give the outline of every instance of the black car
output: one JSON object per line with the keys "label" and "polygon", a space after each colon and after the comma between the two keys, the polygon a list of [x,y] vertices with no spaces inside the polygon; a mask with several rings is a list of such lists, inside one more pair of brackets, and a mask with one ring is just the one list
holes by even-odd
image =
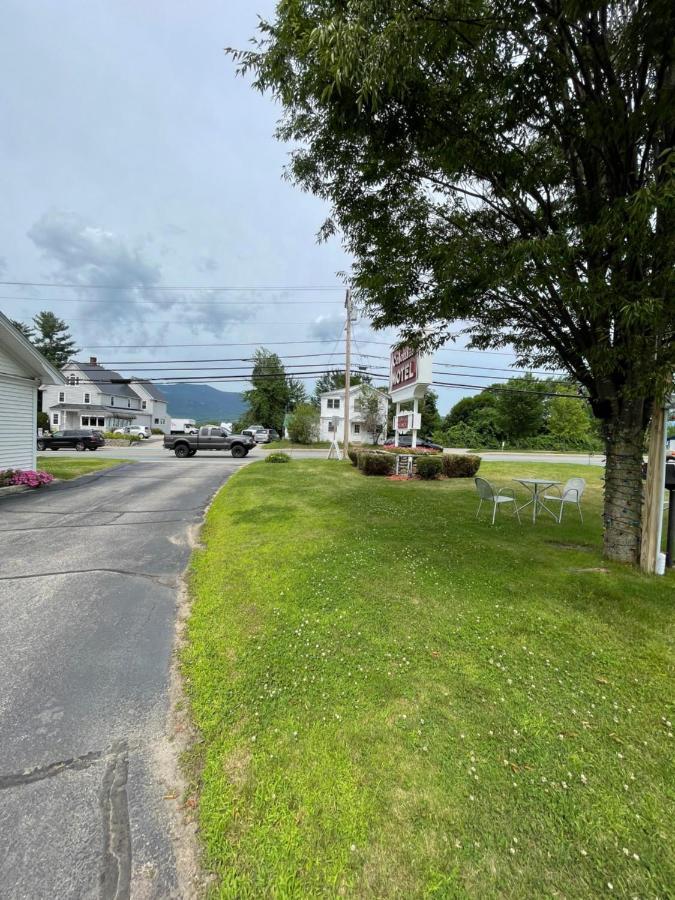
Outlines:
{"label": "black car", "polygon": [[[425,438],[418,438],[416,444],[416,448],[429,450],[442,451],[443,447]],[[399,447],[412,447],[412,434],[401,434],[399,437]],[[394,447],[394,437],[388,438],[384,446],[389,446]]]}
{"label": "black car", "polygon": [[73,448],[78,451],[90,450],[94,451],[106,444],[101,432],[81,430],[65,430],[41,436],[37,440],[37,449],[41,451],[47,449],[55,451],[60,449]]}

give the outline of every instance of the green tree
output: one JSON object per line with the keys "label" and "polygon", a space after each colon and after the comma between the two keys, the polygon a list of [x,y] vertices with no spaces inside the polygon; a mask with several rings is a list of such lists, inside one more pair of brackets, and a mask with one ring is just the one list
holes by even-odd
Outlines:
{"label": "green tree", "polygon": [[31,325],[15,320],[9,319],[14,328],[30,341],[32,341],[34,337],[33,329],[32,329]]}
{"label": "green tree", "polygon": [[291,161],[291,177],[332,205],[333,214],[321,231],[326,237],[341,228],[354,259],[353,287],[377,326],[398,326],[407,341],[442,344],[453,321],[464,320],[477,348],[514,347],[521,367],[562,368],[587,391],[594,415],[602,422],[607,457],[604,499],[604,551],[612,559],[635,562],[639,554],[642,491],[641,466],[644,435],[654,404],[666,391],[675,362],[675,187],[674,4],[669,0],[574,3],[539,0],[342,0],[338,3],[298,0],[277,4],[274,22],[260,22],[260,41],[252,50],[233,53],[243,71],[254,70],[256,88],[271,91],[285,109],[278,136],[297,145]]}
{"label": "green tree", "polygon": [[318,440],[319,430],[319,417],[315,406],[309,403],[305,403],[297,406],[291,416],[288,425],[288,431],[290,440],[296,443],[303,444],[309,444]]}
{"label": "green tree", "polygon": [[[547,405],[547,431],[553,436],[561,440],[582,445],[587,444],[595,437],[592,418],[588,404],[579,400],[564,396],[550,398]],[[562,383],[559,389],[562,393],[568,394],[574,392],[574,386],[568,383]]]}
{"label": "green tree", "polygon": [[509,441],[516,442],[540,434],[544,428],[546,408],[544,394],[547,388],[547,383],[536,379],[530,374],[522,377],[509,379],[505,384],[501,385],[497,394],[496,421],[499,431],[504,434]]}
{"label": "green tree", "polygon": [[295,409],[299,406],[308,403],[308,398],[306,389],[302,381],[292,376],[288,376],[286,380],[288,392],[288,410],[291,411]]}
{"label": "green tree", "polygon": [[48,311],[42,311],[34,317],[34,335],[31,339],[35,347],[57,368],[61,368],[74,356],[79,352],[76,346],[76,342],[72,339],[68,325],[53,313]]}
{"label": "green tree", "polygon": [[438,394],[434,391],[428,388],[424,397],[419,406],[421,417],[421,427],[420,431],[422,436],[430,436],[441,426],[441,417],[437,408]]}
{"label": "green tree", "polygon": [[258,423],[267,428],[274,428],[282,435],[284,417],[289,403],[289,390],[284,367],[278,355],[263,348],[255,350],[251,380],[252,388],[244,392],[243,396],[249,407],[245,420],[251,424]]}
{"label": "green tree", "polygon": [[375,444],[383,434],[386,436],[387,422],[387,412],[383,410],[382,397],[384,393],[367,383],[362,383],[359,398],[363,423],[363,430],[366,434],[371,435]]}

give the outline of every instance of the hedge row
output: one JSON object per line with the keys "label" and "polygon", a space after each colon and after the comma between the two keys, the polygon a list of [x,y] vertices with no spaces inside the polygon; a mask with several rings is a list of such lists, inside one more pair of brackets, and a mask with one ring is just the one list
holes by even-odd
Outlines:
{"label": "hedge row", "polygon": [[[438,478],[441,474],[448,478],[456,478],[473,477],[477,472],[480,466],[481,460],[479,456],[458,454],[438,454],[434,455],[420,455],[415,459],[417,473],[422,479],[427,480]],[[389,475],[394,473],[396,455],[387,451],[359,450],[349,448],[348,455],[351,463],[367,475]]]}

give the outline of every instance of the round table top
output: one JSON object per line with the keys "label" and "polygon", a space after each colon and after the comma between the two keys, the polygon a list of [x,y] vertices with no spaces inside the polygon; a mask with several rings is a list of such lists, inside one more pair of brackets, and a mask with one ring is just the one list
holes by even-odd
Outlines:
{"label": "round table top", "polygon": [[524,485],[528,484],[537,485],[545,485],[549,486],[562,484],[562,482],[554,480],[549,479],[531,478],[514,478],[512,479]]}

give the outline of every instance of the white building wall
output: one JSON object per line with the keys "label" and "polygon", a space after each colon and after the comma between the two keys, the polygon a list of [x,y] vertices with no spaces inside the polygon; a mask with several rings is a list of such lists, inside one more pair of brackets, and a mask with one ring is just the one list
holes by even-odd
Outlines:
{"label": "white building wall", "polygon": [[[336,437],[342,443],[344,434],[344,391],[326,393],[321,397],[319,439],[323,441],[331,441]],[[375,443],[376,436],[363,430],[363,418],[360,408],[357,408],[361,399],[361,393],[358,385],[350,391],[350,405],[349,409],[350,425],[350,442],[357,443]],[[388,406],[388,399],[386,395],[382,395],[380,406],[382,414],[382,423],[386,425]],[[339,407],[329,406],[329,401],[339,401]],[[337,420],[335,432],[332,429],[333,420]]]}
{"label": "white building wall", "polygon": [[[36,466],[36,439],[37,381],[27,378],[0,375],[0,469],[15,468],[35,470]],[[2,354],[0,362],[4,367],[9,361],[8,354]],[[17,364],[13,363],[12,368],[19,369]]]}

